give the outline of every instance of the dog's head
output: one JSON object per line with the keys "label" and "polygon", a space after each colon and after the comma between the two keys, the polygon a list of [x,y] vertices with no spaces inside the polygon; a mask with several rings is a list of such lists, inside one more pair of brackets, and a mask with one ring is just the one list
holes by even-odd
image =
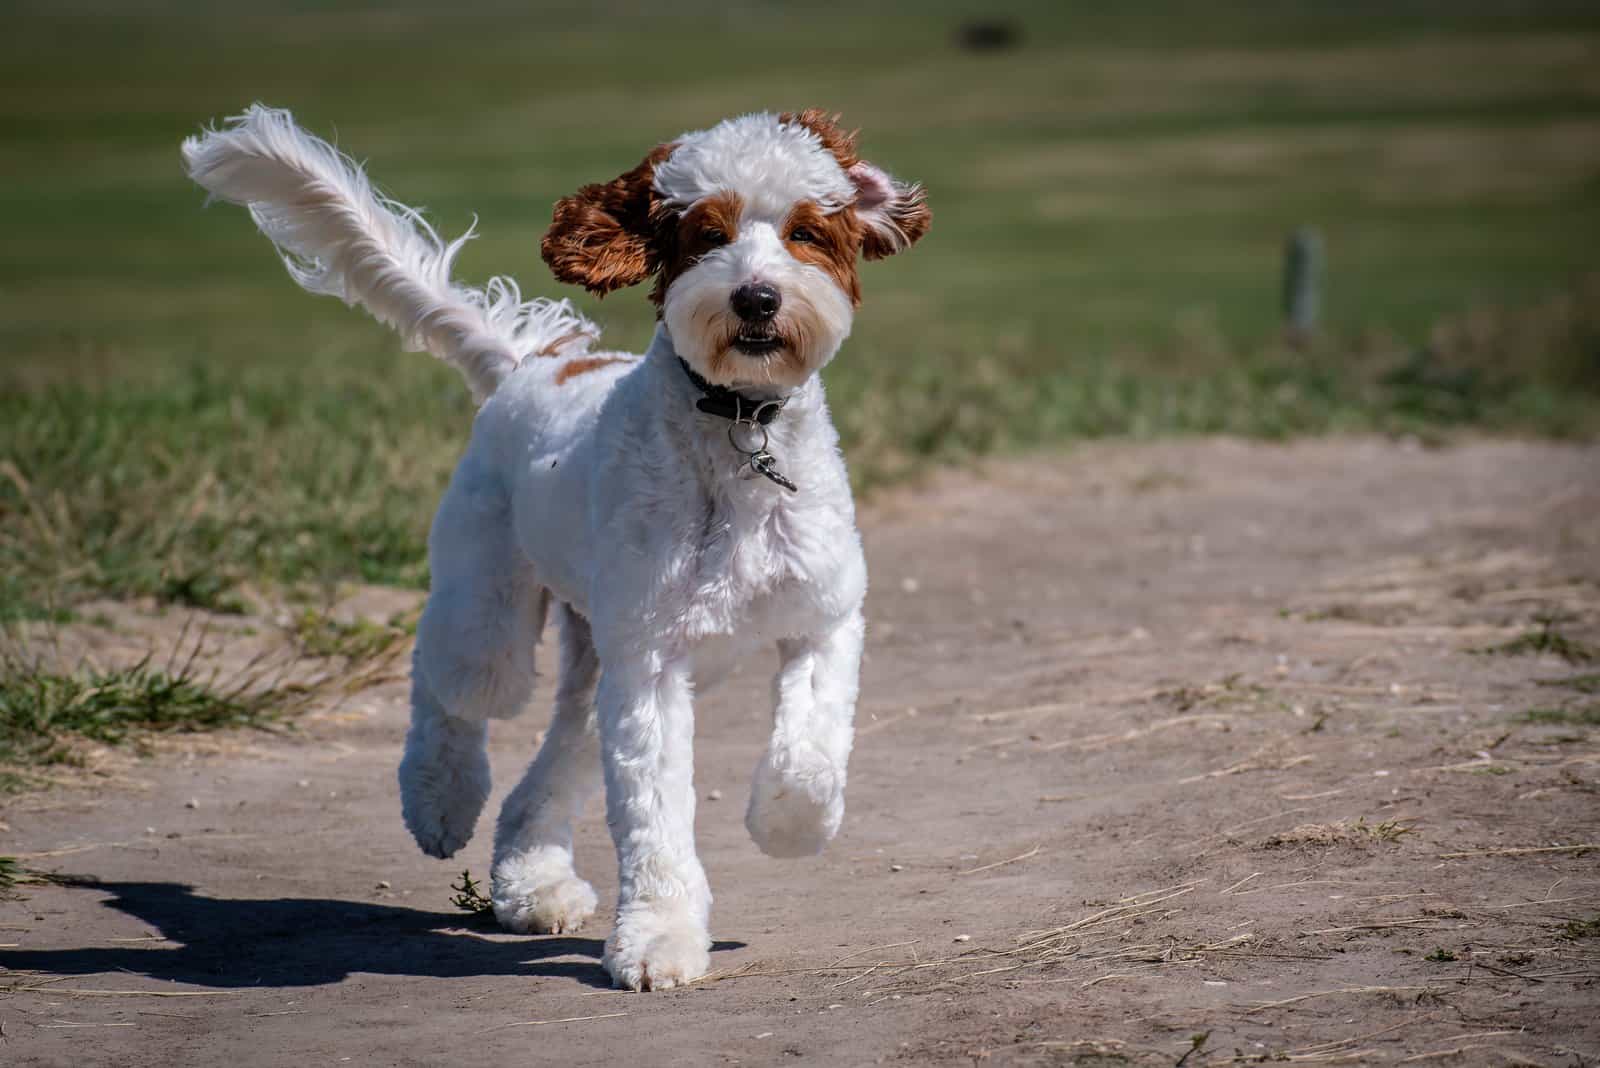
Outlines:
{"label": "dog's head", "polygon": [[651,296],[680,356],[705,378],[720,385],[794,387],[828,362],[850,331],[854,307],[860,303],[857,258],[879,259],[905,249],[925,234],[931,219],[920,187],[900,182],[856,154],[855,136],[819,110],[794,114],[752,113],[656,147],[638,166],[608,183],[588,185],[558,202],[541,253],[557,277],[602,294],[656,277]]}

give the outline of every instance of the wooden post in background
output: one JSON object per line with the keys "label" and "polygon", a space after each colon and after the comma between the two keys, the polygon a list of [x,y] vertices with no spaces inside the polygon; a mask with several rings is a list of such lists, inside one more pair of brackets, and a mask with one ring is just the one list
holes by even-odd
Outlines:
{"label": "wooden post in background", "polygon": [[1309,344],[1316,335],[1320,313],[1324,260],[1323,242],[1319,233],[1314,227],[1302,226],[1291,235],[1285,249],[1282,292],[1285,333],[1289,342],[1297,347]]}

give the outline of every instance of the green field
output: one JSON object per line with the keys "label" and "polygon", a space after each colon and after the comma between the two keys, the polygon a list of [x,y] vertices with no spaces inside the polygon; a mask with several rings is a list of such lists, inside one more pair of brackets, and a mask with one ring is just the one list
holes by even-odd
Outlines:
{"label": "green field", "polygon": [[[178,140],[256,99],[284,107],[364,160],[386,190],[455,234],[477,217],[482,234],[460,261],[468,279],[509,272],[532,294],[560,294],[536,253],[555,198],[630,167],[652,144],[737,111],[820,106],[842,111],[874,161],[928,186],[934,230],[912,253],[867,267],[857,333],[826,376],[857,479],[866,487],[934,462],[1088,436],[1218,432],[1270,435],[1347,430],[1591,435],[1600,424],[1600,16],[1590,4],[1366,3],[885,4],[321,5],[274,0],[250,5],[3,5],[0,64],[0,619],[63,614],[89,596],[147,596],[226,609],[244,589],[360,580],[420,585],[429,512],[467,433],[472,409],[453,374],[409,353],[362,315],[296,291],[241,210],[204,204],[179,171]],[[1279,344],[1278,271],[1287,234],[1315,225],[1329,250],[1323,337],[1305,350]],[[618,345],[643,345],[651,312],[640,291],[580,302]],[[1020,27],[1019,48],[971,54],[954,43],[961,20],[978,10]]]}

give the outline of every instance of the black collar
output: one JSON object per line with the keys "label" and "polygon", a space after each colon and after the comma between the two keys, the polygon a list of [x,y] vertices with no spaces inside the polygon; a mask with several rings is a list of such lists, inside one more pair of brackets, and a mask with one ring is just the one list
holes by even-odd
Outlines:
{"label": "black collar", "polygon": [[701,412],[737,422],[754,421],[762,426],[770,424],[777,416],[787,402],[787,398],[765,401],[755,400],[735,390],[711,383],[698,374],[686,361],[679,357],[678,362],[690,380],[703,394],[696,402],[696,408]]}

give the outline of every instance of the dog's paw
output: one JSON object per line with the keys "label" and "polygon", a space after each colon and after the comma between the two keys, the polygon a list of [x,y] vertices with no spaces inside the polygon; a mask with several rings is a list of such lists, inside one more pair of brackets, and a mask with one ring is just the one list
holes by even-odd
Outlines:
{"label": "dog's paw", "polygon": [[449,858],[469,842],[474,833],[478,816],[487,797],[487,785],[461,781],[452,782],[436,779],[415,790],[402,790],[404,821],[420,849],[429,856],[441,859]]}
{"label": "dog's paw", "polygon": [[474,828],[470,826],[453,826],[442,825],[426,829],[412,828],[413,837],[419,848],[425,855],[438,859],[448,859],[466,845],[472,837]]}
{"label": "dog's paw", "polygon": [[597,896],[591,885],[576,875],[568,863],[551,861],[541,863],[536,857],[521,857],[498,864],[492,874],[492,902],[497,920],[505,930],[516,933],[535,934],[559,934],[576,932],[594,913],[597,906]]}
{"label": "dog's paw", "polygon": [[681,903],[647,903],[625,906],[619,913],[616,926],[606,944],[602,964],[616,986],[634,991],[663,990],[692,981],[706,974],[710,967],[710,940],[704,928],[689,915]]}
{"label": "dog's paw", "polygon": [[443,715],[416,718],[407,737],[406,749],[398,772],[404,822],[424,854],[441,859],[450,857],[470,840],[491,788],[490,767],[485,747],[486,725],[456,720]]}
{"label": "dog's paw", "polygon": [[757,766],[745,823],[751,836],[763,853],[780,859],[817,855],[836,834],[842,821],[844,809],[844,774],[821,751],[807,743],[776,751],[769,750]]}
{"label": "dog's paw", "polygon": [[420,849],[427,855],[442,859],[450,857],[470,841],[489,791],[488,769],[485,762],[484,768],[427,772],[402,764],[401,778],[403,819]]}

